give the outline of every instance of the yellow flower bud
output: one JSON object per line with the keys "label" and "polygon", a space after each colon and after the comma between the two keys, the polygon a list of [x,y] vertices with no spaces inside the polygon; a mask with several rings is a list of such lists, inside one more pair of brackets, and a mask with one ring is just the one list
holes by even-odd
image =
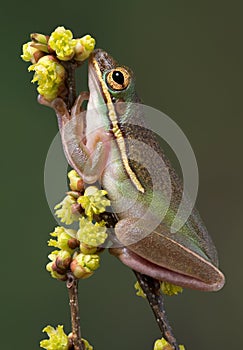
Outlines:
{"label": "yellow flower bud", "polygon": [[91,246],[82,242],[81,244],[80,242],[80,249],[81,253],[86,254],[93,254],[97,252],[98,248],[93,246]]}
{"label": "yellow flower bud", "polygon": [[71,256],[70,252],[69,252],[65,250],[60,250],[58,254],[55,262],[57,267],[60,269],[64,271],[68,268],[70,264],[72,259]]}
{"label": "yellow flower bud", "polygon": [[[152,350],[172,350],[175,348],[173,347],[163,338],[156,340],[154,344],[154,349]],[[179,345],[179,350],[185,350],[185,347],[183,345]]]}
{"label": "yellow flower bud", "polygon": [[173,347],[163,338],[161,339],[159,339],[155,341],[154,346],[154,350],[173,350]]}
{"label": "yellow flower bud", "polygon": [[21,57],[24,61],[33,63],[33,64],[37,63],[40,58],[43,57],[44,53],[37,49],[38,48],[33,47],[33,42],[29,42],[24,44],[23,43],[22,49],[23,53],[21,56]]}
{"label": "yellow flower bud", "polygon": [[71,249],[75,249],[75,248],[79,247],[80,243],[76,238],[70,238],[67,243],[69,248]]}
{"label": "yellow flower bud", "polygon": [[79,191],[79,192],[83,190],[84,188],[84,184],[83,180],[78,174],[75,170],[71,170],[68,174],[68,177],[70,181],[70,183],[69,185],[71,190],[74,191]]}
{"label": "yellow flower bud", "polygon": [[38,43],[42,44],[47,45],[48,41],[48,37],[45,35],[38,33],[32,33],[30,36],[32,40],[33,40]]}
{"label": "yellow flower bud", "polygon": [[79,279],[81,278],[84,279],[90,277],[99,266],[99,263],[100,259],[98,255],[87,255],[80,253],[74,258],[73,259],[70,265],[71,270],[74,276]]}
{"label": "yellow flower bud", "polygon": [[51,261],[46,266],[46,270],[50,273],[53,278],[58,279],[64,281],[67,279],[66,272],[69,267],[69,265],[71,261],[71,256],[70,252],[65,251],[61,250],[56,250],[49,254],[48,257]]}
{"label": "yellow flower bud", "polygon": [[48,246],[52,246],[58,248],[62,250],[65,250],[71,253],[72,253],[74,248],[73,248],[69,245],[69,241],[76,238],[76,232],[75,230],[67,229],[61,226],[59,226],[55,228],[54,232],[53,232],[50,234],[51,236],[57,238],[55,239],[50,239],[48,242]]}
{"label": "yellow flower bud", "polygon": [[136,295],[142,297],[142,298],[146,298],[146,296],[141,287],[138,281],[137,281],[134,286],[136,290],[137,290]]}
{"label": "yellow flower bud", "polygon": [[74,59],[78,61],[83,61],[89,57],[91,53],[94,49],[95,45],[95,39],[93,38],[89,35],[85,35],[85,36],[79,39],[76,39],[76,44],[74,50],[75,50],[75,54]]}
{"label": "yellow flower bud", "polygon": [[67,277],[65,273],[60,273],[57,271],[56,270],[56,266],[54,262],[49,262],[46,266],[46,270],[51,273],[52,278],[57,279],[63,281],[67,280]]}
{"label": "yellow flower bud", "polygon": [[174,285],[170,283],[166,282],[162,281],[164,282],[161,282],[160,289],[163,294],[171,296],[178,295],[176,294],[182,293],[183,289],[182,287]]}

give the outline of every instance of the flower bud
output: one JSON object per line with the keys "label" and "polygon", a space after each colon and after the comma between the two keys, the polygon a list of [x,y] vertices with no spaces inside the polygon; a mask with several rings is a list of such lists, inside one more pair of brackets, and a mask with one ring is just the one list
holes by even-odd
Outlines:
{"label": "flower bud", "polygon": [[95,45],[95,39],[93,38],[89,35],[85,35],[85,36],[79,39],[76,39],[76,44],[74,48],[75,53],[74,58],[77,61],[83,61],[89,57],[91,53],[94,49]]}
{"label": "flower bud", "polygon": [[56,261],[61,251],[57,250],[56,250],[49,254],[48,257],[51,261],[46,266],[46,270],[50,273],[53,278],[58,279],[64,281],[67,279],[66,272],[67,271],[57,266]]}
{"label": "flower bud", "polygon": [[177,286],[173,284],[166,282],[162,281],[160,285],[160,289],[163,294],[171,296],[176,295],[183,292],[183,288],[179,286]]}
{"label": "flower bud", "polygon": [[79,191],[79,192],[83,191],[84,187],[84,183],[83,180],[78,174],[75,170],[71,170],[68,174],[68,177],[70,181],[69,185],[71,190],[74,191]]}
{"label": "flower bud", "polygon": [[36,42],[37,43],[39,43],[47,45],[49,37],[45,35],[38,33],[32,33],[30,36],[32,40]]}
{"label": "flower bud", "polygon": [[55,237],[55,239],[50,239],[48,242],[48,246],[52,246],[58,248],[62,250],[67,251],[71,254],[74,248],[71,248],[69,245],[69,240],[70,240],[76,237],[76,231],[71,229],[67,229],[61,226],[59,226],[55,228],[55,230],[50,235],[53,237]]}
{"label": "flower bud", "polygon": [[93,246],[91,246],[82,242],[81,241],[80,247],[80,251],[84,254],[93,254],[97,252],[98,248]]}
{"label": "flower bud", "polygon": [[81,212],[82,214],[83,210],[83,209],[80,204],[76,203],[72,205],[71,208],[72,214],[76,215],[80,215]]}
{"label": "flower bud", "polygon": [[80,253],[73,259],[70,265],[71,270],[75,277],[79,279],[81,278],[84,279],[90,277],[99,266],[99,261],[100,259],[98,255],[87,255]]}
{"label": "flower bud", "polygon": [[57,268],[55,263],[51,262],[50,262],[46,265],[46,269],[49,273],[50,271],[51,276],[56,279],[63,281],[67,280],[67,278],[66,274],[57,272],[56,270]]}
{"label": "flower bud", "polygon": [[37,49],[38,48],[33,47],[33,43],[31,42],[30,42],[23,44],[23,45],[22,49],[23,53],[21,56],[21,57],[24,61],[29,62],[29,61],[33,64],[37,63],[40,58],[44,56],[44,53]]}
{"label": "flower bud", "polygon": [[156,340],[154,346],[154,350],[173,350],[173,347],[163,338],[161,339]]}
{"label": "flower bud", "polygon": [[70,264],[72,259],[71,256],[70,252],[69,252],[65,250],[60,250],[57,257],[55,262],[57,267],[62,270],[67,270]]}
{"label": "flower bud", "polygon": [[67,242],[68,245],[72,250],[76,248],[80,245],[80,242],[75,238],[70,238]]}
{"label": "flower bud", "polygon": [[[154,344],[154,349],[152,350],[172,350],[175,348],[167,342],[164,338],[162,338],[157,340],[156,340]],[[179,350],[185,350],[185,347],[183,345],[179,345]]]}
{"label": "flower bud", "polygon": [[58,275],[62,275],[62,276],[66,274],[66,270],[62,269],[57,266],[56,261],[52,263],[51,267],[52,271],[49,272],[52,272],[53,271],[57,273]]}
{"label": "flower bud", "polygon": [[32,47],[33,47],[40,51],[44,53],[49,53],[49,51],[47,45],[39,43],[33,42],[32,43]]}
{"label": "flower bud", "polygon": [[141,287],[138,281],[137,281],[134,286],[136,290],[136,295],[143,298],[146,298],[146,296]]}

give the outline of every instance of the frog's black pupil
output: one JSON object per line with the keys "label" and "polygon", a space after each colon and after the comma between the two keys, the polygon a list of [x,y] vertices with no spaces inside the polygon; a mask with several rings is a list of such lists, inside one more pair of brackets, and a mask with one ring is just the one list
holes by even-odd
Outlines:
{"label": "frog's black pupil", "polygon": [[122,73],[123,72],[118,71],[114,71],[112,75],[113,80],[117,83],[121,85],[125,84],[124,83],[124,77]]}

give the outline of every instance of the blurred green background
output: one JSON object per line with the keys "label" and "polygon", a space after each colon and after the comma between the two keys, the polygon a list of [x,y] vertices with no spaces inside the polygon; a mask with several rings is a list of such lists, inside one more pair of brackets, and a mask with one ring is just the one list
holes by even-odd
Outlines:
{"label": "blurred green background", "polygon": [[[1,103],[2,107],[1,148],[2,159],[1,226],[1,248],[3,265],[0,294],[1,310],[1,349],[21,349],[30,350],[39,348],[39,340],[43,338],[41,330],[46,324],[64,324],[66,331],[70,331],[68,301],[64,284],[51,279],[45,269],[48,251],[46,240],[56,223],[46,202],[43,180],[44,163],[49,146],[57,131],[56,119],[52,111],[36,103],[36,87],[30,84],[31,74],[27,72],[27,65],[20,58],[22,43],[28,41],[30,32],[49,33],[59,25],[70,28],[76,37],[89,32],[97,39],[97,47],[104,48],[120,61],[133,69],[137,78],[137,90],[145,103],[161,110],[175,120],[187,136],[195,152],[199,166],[200,184],[198,199],[198,207],[218,249],[221,267],[228,281],[221,292],[209,293],[187,290],[180,296],[166,299],[168,315],[179,342],[185,345],[187,350],[212,350],[241,349],[243,344],[242,319],[242,247],[243,243],[242,224],[242,119],[242,70],[243,54],[242,1],[143,1],[64,1],[54,2],[46,1],[4,2],[1,7]],[[93,277],[80,283],[81,322],[83,335],[99,350],[110,349],[152,349],[152,342],[161,335],[147,303],[136,296],[133,287],[135,280],[132,272],[113,257],[106,253],[102,257],[102,267]],[[86,78],[80,84],[86,90]]]}

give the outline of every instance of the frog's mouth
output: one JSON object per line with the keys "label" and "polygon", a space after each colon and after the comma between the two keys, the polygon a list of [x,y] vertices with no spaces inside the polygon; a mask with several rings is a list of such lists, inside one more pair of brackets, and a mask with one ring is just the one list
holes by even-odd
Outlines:
{"label": "frog's mouth", "polygon": [[117,66],[117,62],[109,55],[104,51],[100,49],[96,49],[98,50],[94,50],[89,59],[89,73],[88,71],[89,81],[90,101],[93,108],[105,103],[109,102],[106,97],[110,96],[103,78],[104,71],[105,72],[115,68]]}
{"label": "frog's mouth", "polygon": [[126,247],[121,247],[119,248],[110,248],[109,250],[112,255],[116,256],[119,260],[132,269],[143,274],[145,274],[160,281],[165,281],[182,287],[194,289],[202,291],[216,291],[220,290],[223,286],[225,282],[224,276],[215,266],[215,270],[217,270],[217,274],[218,278],[211,283],[207,283],[192,276],[186,275],[166,268],[155,264],[151,262],[140,256]]}

